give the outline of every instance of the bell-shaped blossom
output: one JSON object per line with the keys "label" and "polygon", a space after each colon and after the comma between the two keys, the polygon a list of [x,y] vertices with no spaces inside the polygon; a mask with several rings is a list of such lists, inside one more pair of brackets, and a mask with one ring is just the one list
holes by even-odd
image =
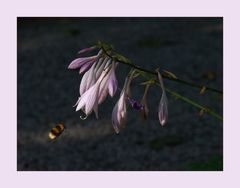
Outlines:
{"label": "bell-shaped blossom", "polygon": [[[116,67],[115,62],[111,62],[111,58],[100,58],[98,62],[93,65],[84,75],[81,81],[80,88],[80,97],[77,103],[77,107],[76,111],[80,110],[80,109],[85,112],[87,117],[94,109],[94,111],[97,119],[98,117],[98,105],[102,103],[105,99],[109,91],[108,90],[109,81],[112,77],[113,72],[114,72]],[[112,86],[117,89],[117,84],[116,86]],[[87,101],[89,97],[90,102],[87,102]],[[113,91],[114,93],[117,91]]]}
{"label": "bell-shaped blossom", "polygon": [[158,115],[160,123],[162,126],[166,124],[168,117],[168,102],[166,94],[165,89],[163,82],[162,77],[159,71],[157,71],[159,82],[162,89],[162,94],[159,105],[158,110]]}
{"label": "bell-shaped blossom", "polygon": [[133,74],[132,72],[131,76],[126,78],[125,81],[124,86],[121,92],[120,97],[118,101],[114,107],[112,113],[112,121],[113,127],[116,133],[118,134],[120,130],[120,128],[124,126],[126,122],[127,116],[127,111],[126,100],[128,95],[129,97],[130,88],[130,84],[133,78]]}
{"label": "bell-shaped blossom", "polygon": [[118,134],[120,130],[120,127],[124,126],[126,122],[127,114],[126,97],[126,88],[128,80],[128,78],[126,78],[124,86],[121,92],[120,97],[118,101],[114,107],[112,113],[112,121],[113,127],[116,133]]}

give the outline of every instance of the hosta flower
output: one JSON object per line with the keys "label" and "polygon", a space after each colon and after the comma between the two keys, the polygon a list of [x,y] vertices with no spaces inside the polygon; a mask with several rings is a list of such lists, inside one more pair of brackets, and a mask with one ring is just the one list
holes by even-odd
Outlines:
{"label": "hosta flower", "polygon": [[168,117],[168,104],[167,97],[165,92],[165,88],[163,82],[162,77],[159,71],[157,71],[159,82],[162,89],[162,94],[158,109],[158,115],[160,123],[163,127],[167,121]]}
{"label": "hosta flower", "polygon": [[131,76],[126,78],[125,81],[124,86],[121,92],[120,97],[118,101],[114,107],[113,111],[112,112],[112,121],[113,127],[116,133],[118,134],[120,130],[120,128],[124,126],[126,122],[127,116],[127,111],[126,100],[129,94],[130,90],[130,84],[132,80],[134,71],[131,75]]}
{"label": "hosta flower", "polygon": [[[81,81],[79,90],[80,96],[75,106],[77,106],[76,111],[81,110],[86,114],[86,117],[94,110],[97,119],[98,117],[98,105],[104,101],[108,94],[112,97],[115,95],[117,88],[118,83],[116,77],[115,72],[116,66],[117,68],[117,63],[110,58],[104,54],[101,49],[96,56],[78,58],[71,62],[68,69],[75,69],[80,68],[80,74],[85,72],[83,76]],[[90,47],[80,51],[79,54],[82,54],[86,52],[92,51],[96,47]]]}
{"label": "hosta flower", "polygon": [[112,116],[112,120],[113,128],[118,135],[120,127],[125,125],[127,116],[127,112],[126,99],[126,88],[128,80],[128,78],[126,78],[123,89],[121,92],[120,97],[118,101],[114,107],[113,109]]}

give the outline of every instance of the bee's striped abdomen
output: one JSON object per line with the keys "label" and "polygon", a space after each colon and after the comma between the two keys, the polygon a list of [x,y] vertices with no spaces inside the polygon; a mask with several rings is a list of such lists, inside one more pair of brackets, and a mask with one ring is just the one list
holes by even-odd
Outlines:
{"label": "bee's striped abdomen", "polygon": [[65,128],[63,124],[58,124],[56,127],[52,128],[50,132],[49,133],[49,139],[52,140],[56,138],[61,135]]}

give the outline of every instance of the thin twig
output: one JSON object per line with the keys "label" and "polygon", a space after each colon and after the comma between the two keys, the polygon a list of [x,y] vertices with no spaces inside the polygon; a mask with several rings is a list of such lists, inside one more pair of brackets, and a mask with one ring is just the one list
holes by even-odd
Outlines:
{"label": "thin twig", "polygon": [[[202,105],[188,98],[183,96],[180,94],[165,87],[165,90],[172,95],[176,97],[176,98],[181,100],[203,111],[204,112],[209,114],[220,120],[223,120],[223,117],[217,113],[213,110],[209,108],[205,107]],[[156,82],[154,82],[154,84],[160,86],[158,87],[162,87]],[[144,78],[150,79],[144,75],[141,74],[141,76],[146,77]]]}
{"label": "thin twig", "polygon": [[[201,89],[204,86],[202,85],[201,85],[193,83],[177,78],[170,77],[165,75],[165,73],[162,74],[163,78],[164,78],[175,82],[182,83],[189,86]],[[152,75],[157,76],[157,73],[154,71],[149,70],[141,67],[132,63],[128,63],[121,60],[117,59],[118,62],[124,64],[128,66],[130,66],[141,71],[148,73]],[[221,94],[222,94],[224,93],[220,90],[214,88],[208,87],[205,86],[207,90]],[[110,57],[110,58],[114,58],[103,48],[102,49],[106,55]]]}

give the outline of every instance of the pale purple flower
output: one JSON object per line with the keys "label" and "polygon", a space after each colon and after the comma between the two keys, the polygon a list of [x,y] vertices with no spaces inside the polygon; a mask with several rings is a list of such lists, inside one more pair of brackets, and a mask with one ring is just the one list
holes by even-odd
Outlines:
{"label": "pale purple flower", "polygon": [[102,54],[102,49],[100,51],[94,60],[89,63],[89,61],[81,63],[77,62],[81,60],[72,61],[70,68],[80,68],[80,73],[85,71],[88,67],[88,70],[84,74],[81,81],[79,90],[80,96],[76,104],[76,111],[81,110],[86,114],[86,117],[94,110],[97,119],[98,117],[98,105],[102,103],[106,99],[108,92],[110,96],[114,96],[116,92],[117,87],[117,83],[118,83],[116,78],[115,71],[117,64],[110,58]]}
{"label": "pale purple flower", "polygon": [[122,89],[119,100],[118,101],[114,107],[112,113],[112,120],[113,128],[118,135],[120,127],[124,126],[126,122],[127,114],[126,97],[126,93],[128,78],[126,78],[123,89]]}
{"label": "pale purple flower", "polygon": [[158,109],[158,115],[160,123],[162,126],[166,124],[168,117],[168,102],[163,82],[162,77],[159,71],[157,71],[159,82],[162,89],[162,94]]}
{"label": "pale purple flower", "polygon": [[121,92],[120,97],[118,101],[114,107],[112,113],[112,121],[113,127],[116,133],[118,134],[120,130],[120,128],[124,126],[126,122],[127,116],[127,111],[126,100],[129,95],[130,89],[130,84],[133,78],[134,72],[134,70],[129,78],[127,75],[127,78],[125,80],[124,86]]}

